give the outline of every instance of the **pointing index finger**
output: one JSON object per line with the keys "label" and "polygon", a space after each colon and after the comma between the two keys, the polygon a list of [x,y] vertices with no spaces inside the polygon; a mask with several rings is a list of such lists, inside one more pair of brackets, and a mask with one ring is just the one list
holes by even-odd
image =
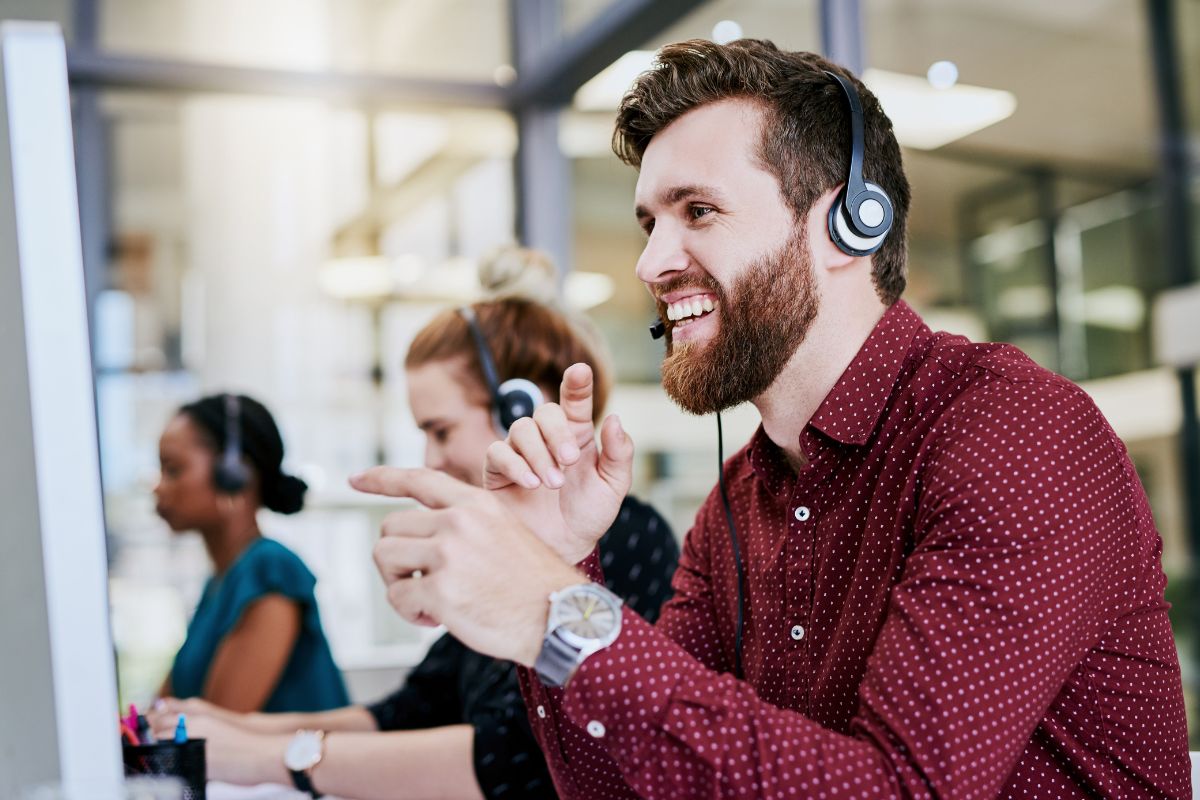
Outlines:
{"label": "pointing index finger", "polygon": [[400,468],[381,466],[371,468],[350,478],[350,486],[361,492],[399,498],[411,498],[429,508],[438,509],[459,505],[468,501],[473,493],[479,490],[444,473],[424,468]]}

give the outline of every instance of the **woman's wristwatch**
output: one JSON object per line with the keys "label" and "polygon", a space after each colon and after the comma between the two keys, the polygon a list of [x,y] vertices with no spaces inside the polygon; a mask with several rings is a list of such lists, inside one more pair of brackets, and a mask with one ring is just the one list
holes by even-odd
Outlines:
{"label": "woman's wristwatch", "polygon": [[300,729],[293,737],[285,751],[284,764],[288,770],[297,789],[310,795],[315,799],[323,796],[313,787],[311,772],[324,757],[324,748],[325,732]]}
{"label": "woman's wristwatch", "polygon": [[588,583],[571,586],[551,594],[548,620],[542,648],[534,664],[534,670],[545,685],[563,687],[587,657],[615,641],[621,629],[622,600],[599,584]]}

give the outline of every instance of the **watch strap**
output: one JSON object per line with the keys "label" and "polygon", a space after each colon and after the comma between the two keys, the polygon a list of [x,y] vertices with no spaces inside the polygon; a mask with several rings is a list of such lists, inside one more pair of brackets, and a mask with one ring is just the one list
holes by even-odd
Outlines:
{"label": "watch strap", "polygon": [[577,667],[580,659],[580,650],[564,641],[556,630],[547,634],[543,640],[543,645],[534,665],[534,670],[545,685],[556,687],[564,686]]}
{"label": "watch strap", "polygon": [[308,793],[312,798],[321,798],[322,796],[315,788],[312,782],[311,778],[306,770],[289,770],[294,786],[300,791]]}

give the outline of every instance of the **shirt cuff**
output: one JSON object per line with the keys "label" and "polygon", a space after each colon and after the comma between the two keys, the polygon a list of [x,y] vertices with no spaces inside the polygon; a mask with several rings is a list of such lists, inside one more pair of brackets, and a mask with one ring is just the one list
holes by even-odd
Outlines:
{"label": "shirt cuff", "polygon": [[583,573],[588,579],[601,585],[605,584],[604,574],[600,558],[599,548],[597,545],[585,559],[576,565],[576,569]]}
{"label": "shirt cuff", "polygon": [[669,709],[680,685],[697,666],[683,649],[636,614],[623,614],[621,633],[610,646],[588,657],[568,682],[563,697],[563,710],[569,719],[586,732],[622,766],[631,766],[639,762],[641,752],[662,732],[670,733]]}

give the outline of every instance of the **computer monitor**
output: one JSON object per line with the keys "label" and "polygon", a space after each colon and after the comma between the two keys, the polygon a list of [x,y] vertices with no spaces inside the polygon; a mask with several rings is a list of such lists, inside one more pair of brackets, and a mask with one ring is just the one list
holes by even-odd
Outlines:
{"label": "computer monitor", "polygon": [[19,798],[36,785],[61,785],[63,798],[116,798],[121,789],[114,658],[108,617],[105,541],[65,53],[61,32],[53,23],[0,23],[0,650],[0,798]]}

